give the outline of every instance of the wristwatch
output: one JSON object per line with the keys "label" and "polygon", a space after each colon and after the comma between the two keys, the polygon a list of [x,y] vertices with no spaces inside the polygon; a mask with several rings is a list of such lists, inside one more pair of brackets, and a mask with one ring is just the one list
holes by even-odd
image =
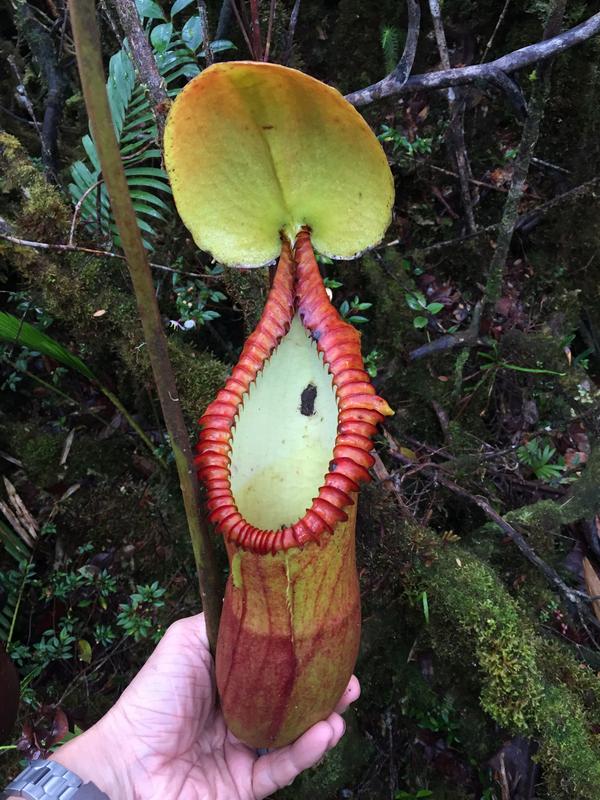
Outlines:
{"label": "wristwatch", "polygon": [[107,795],[90,782],[84,784],[81,778],[57,762],[48,760],[34,760],[0,793],[0,800],[6,800],[11,797],[18,797],[27,800],[110,800]]}

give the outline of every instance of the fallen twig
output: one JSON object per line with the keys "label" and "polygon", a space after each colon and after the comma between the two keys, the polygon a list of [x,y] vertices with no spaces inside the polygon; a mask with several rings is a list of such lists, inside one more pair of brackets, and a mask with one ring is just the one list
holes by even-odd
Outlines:
{"label": "fallen twig", "polygon": [[[431,462],[423,466],[422,471],[430,474],[435,481],[459,496],[477,505],[517,547],[523,556],[542,573],[548,581],[566,601],[573,605],[581,616],[596,629],[600,630],[600,623],[588,607],[592,599],[585,593],[568,586],[552,566],[546,563],[534,550],[522,533],[504,519],[483,496],[473,494],[447,477],[442,470],[442,466]],[[416,462],[401,453],[396,442],[389,432],[385,430],[385,435],[390,447],[390,454],[393,458],[406,466],[414,467]],[[389,479],[394,492],[398,492],[388,472]]]}

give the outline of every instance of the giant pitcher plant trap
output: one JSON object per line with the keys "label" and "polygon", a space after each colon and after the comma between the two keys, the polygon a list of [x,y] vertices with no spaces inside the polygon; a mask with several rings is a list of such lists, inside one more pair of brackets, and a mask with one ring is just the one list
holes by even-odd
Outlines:
{"label": "giant pitcher plant trap", "polygon": [[165,157],[177,208],[198,246],[228,266],[258,267],[280,258],[262,318],[246,342],[228,381],[202,416],[196,463],[206,493],[209,518],[225,539],[230,567],[216,653],[217,683],[227,724],[240,739],[256,748],[286,745],[332,711],[352,674],[360,639],[360,602],[354,539],[358,485],[370,477],[372,439],[378,423],[392,410],[377,396],[364,369],[358,332],[341,318],[327,296],[312,247],[331,257],[349,259],[381,240],[390,221],[394,186],[384,153],[365,121],[336,90],[295,70],[265,63],[233,62],[212,66],[187,85],[172,106],[165,134]]}

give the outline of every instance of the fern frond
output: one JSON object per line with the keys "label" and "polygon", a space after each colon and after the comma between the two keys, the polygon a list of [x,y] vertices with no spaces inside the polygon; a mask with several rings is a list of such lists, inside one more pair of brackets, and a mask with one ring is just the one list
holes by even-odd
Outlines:
{"label": "fern frond", "polygon": [[390,73],[394,70],[399,58],[399,30],[394,26],[384,26],[381,33],[381,45],[384,57],[386,73]]}
{"label": "fern frond", "polygon": [[[144,92],[137,82],[134,67],[127,53],[123,48],[110,59],[107,92],[116,135],[121,147],[122,156],[128,167],[142,166],[130,173],[135,180],[135,185],[170,193],[166,175],[163,170],[152,165],[160,156],[160,152],[154,145],[156,134],[154,119]],[[81,140],[88,162],[79,161],[72,164],[69,190],[75,205],[83,199],[80,213],[82,222],[90,228],[90,232],[108,237],[117,243],[107,190],[101,180],[100,164],[95,145],[91,136],[87,135]],[[134,207],[140,229],[148,235],[144,242],[148,249],[152,249],[152,239],[156,234],[149,219],[164,222],[171,209],[166,203],[151,206],[140,198],[134,199]],[[153,185],[147,184],[146,177],[151,177]]]}
{"label": "fern frond", "polygon": [[[155,191],[171,195],[166,173],[159,167],[162,152],[155,146],[157,134],[154,116],[145,92],[138,80],[125,41],[124,47],[110,58],[106,87],[111,113],[139,226],[146,235],[144,245],[151,250],[155,221],[164,222],[173,211],[173,204],[154,196]],[[175,29],[174,17],[190,5],[195,0],[174,0],[170,12],[171,21],[167,21],[159,5],[152,0],[139,0],[137,7],[150,39],[159,73],[164,80],[169,97],[173,97],[179,92],[182,81],[186,82],[200,73],[198,59],[207,56],[200,48],[203,36],[199,15],[188,18],[180,31]],[[86,134],[81,141],[87,158],[72,163],[69,189],[74,205],[80,204],[80,219],[92,235],[110,239],[119,245],[106,189],[101,179],[100,163],[92,137]],[[227,40],[216,40],[211,43],[211,51],[215,53],[234,48],[233,43]]]}

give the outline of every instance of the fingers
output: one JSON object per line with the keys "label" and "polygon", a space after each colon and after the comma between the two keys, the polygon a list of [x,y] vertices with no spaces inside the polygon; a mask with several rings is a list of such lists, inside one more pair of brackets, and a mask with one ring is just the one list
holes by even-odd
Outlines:
{"label": "fingers", "polygon": [[255,763],[253,774],[253,789],[256,800],[261,800],[292,782],[301,772],[317,763],[329,749],[335,747],[345,732],[345,723],[338,713],[333,712],[328,719],[313,726],[294,743],[260,757]]}
{"label": "fingers", "polygon": [[204,649],[209,650],[209,646],[206,628],[204,613],[200,613],[189,617],[182,618],[171,624],[168,628],[161,642],[168,642],[170,647],[175,642],[181,642],[185,641],[199,643]]}
{"label": "fingers", "polygon": [[353,703],[360,697],[361,690],[359,682],[355,675],[352,675],[347,687],[335,708],[335,712],[341,714]]}
{"label": "fingers", "polygon": [[261,757],[255,762],[253,776],[253,787],[256,800],[260,800],[289,784],[304,770],[314,765],[325,755],[328,750],[336,746],[345,732],[345,723],[340,715],[360,696],[360,685],[358,679],[353,675],[335,709],[328,719],[316,724],[294,743],[286,747],[276,750]]}

